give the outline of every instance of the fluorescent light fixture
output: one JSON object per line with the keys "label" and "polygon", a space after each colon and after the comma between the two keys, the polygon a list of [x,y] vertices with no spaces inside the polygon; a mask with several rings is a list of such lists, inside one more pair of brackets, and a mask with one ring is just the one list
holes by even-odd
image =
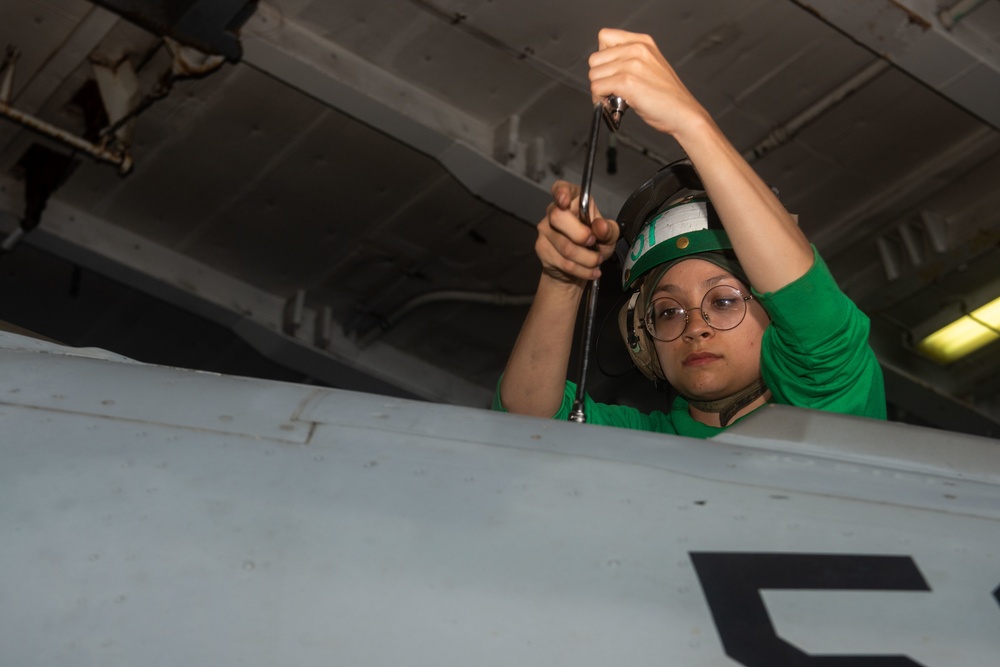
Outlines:
{"label": "fluorescent light fixture", "polygon": [[929,335],[917,344],[917,348],[921,353],[942,364],[947,364],[955,361],[988,344],[1000,339],[1000,297]]}

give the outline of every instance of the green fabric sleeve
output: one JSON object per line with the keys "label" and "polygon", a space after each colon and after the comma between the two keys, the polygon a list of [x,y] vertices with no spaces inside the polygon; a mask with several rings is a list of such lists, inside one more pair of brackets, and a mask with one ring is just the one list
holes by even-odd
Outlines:
{"label": "green fabric sleeve", "polygon": [[814,265],[803,277],[775,292],[756,295],[771,317],[771,324],[765,331],[762,343],[761,368],[764,379],[778,403],[884,419],[886,415],[883,377],[875,356],[868,343],[869,320],[839,288],[824,262],[814,249]]}

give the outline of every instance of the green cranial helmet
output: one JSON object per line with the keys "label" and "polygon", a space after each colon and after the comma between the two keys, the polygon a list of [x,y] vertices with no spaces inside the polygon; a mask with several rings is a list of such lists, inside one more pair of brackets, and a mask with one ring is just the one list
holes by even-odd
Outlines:
{"label": "green cranial helmet", "polygon": [[656,267],[673,263],[683,258],[704,253],[732,250],[732,245],[720,222],[712,204],[703,192],[683,197],[668,204],[644,224],[631,242],[631,246],[623,260],[622,288],[627,291],[643,276]]}
{"label": "green cranial helmet", "polygon": [[[732,246],[712,205],[706,195],[700,178],[692,163],[685,158],[664,166],[630,195],[619,213],[618,219],[622,232],[617,252],[623,267],[622,288],[626,291],[638,285],[640,279],[656,267],[666,268],[684,258],[701,253],[710,253],[702,257],[727,268],[731,265],[738,265],[732,252]],[[724,263],[714,258],[729,257]],[[741,269],[733,275],[743,277]]]}

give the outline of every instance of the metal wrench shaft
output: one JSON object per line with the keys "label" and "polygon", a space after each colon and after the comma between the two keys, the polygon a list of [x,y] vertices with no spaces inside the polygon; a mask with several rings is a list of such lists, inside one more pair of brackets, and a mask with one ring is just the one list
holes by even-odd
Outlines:
{"label": "metal wrench shaft", "polygon": [[[582,178],[579,211],[580,220],[589,226],[591,222],[590,208],[593,173],[596,160],[598,138],[602,119],[612,132],[617,131],[623,114],[628,106],[621,97],[612,96],[595,105],[594,109],[589,142]],[[577,375],[577,390],[573,406],[568,420],[580,423],[586,423],[585,404],[586,380],[593,341],[593,333],[599,290],[599,280],[594,279],[586,286],[584,295],[585,309],[583,324],[581,329]]]}

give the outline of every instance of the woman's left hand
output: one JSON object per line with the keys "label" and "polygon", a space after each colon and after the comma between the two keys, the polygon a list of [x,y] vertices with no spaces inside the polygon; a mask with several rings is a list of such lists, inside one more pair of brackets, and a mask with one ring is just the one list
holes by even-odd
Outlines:
{"label": "woman's left hand", "polygon": [[692,122],[708,118],[707,112],[688,90],[650,36],[616,29],[604,28],[598,34],[599,50],[591,55],[589,61],[592,98],[595,103],[613,94],[624,98],[631,108],[648,124],[656,130],[675,136]]}

